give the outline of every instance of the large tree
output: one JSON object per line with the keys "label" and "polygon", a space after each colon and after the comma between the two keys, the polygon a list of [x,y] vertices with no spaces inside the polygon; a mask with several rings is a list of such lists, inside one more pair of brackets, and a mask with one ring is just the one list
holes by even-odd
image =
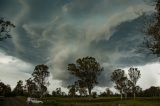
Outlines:
{"label": "large tree", "polygon": [[137,87],[136,86],[137,82],[139,79],[141,75],[140,72],[141,71],[137,69],[139,68],[131,68],[128,70],[129,78],[130,76],[130,80],[132,83],[132,91],[134,95],[134,100],[136,95],[135,96],[136,93],[137,88],[136,90]]}
{"label": "large tree", "polygon": [[111,79],[114,83],[115,81],[116,86],[115,87],[118,91],[119,89],[119,91],[121,95],[121,100],[122,98],[122,96],[124,92],[126,84],[127,76],[125,75],[125,71],[121,69],[117,69],[113,71],[111,77]]}
{"label": "large tree", "polygon": [[97,78],[103,70],[103,69],[100,65],[96,60],[94,57],[86,57],[78,59],[77,58],[75,65],[74,63],[70,64],[68,64],[68,69],[70,72],[72,74],[79,78],[81,81],[85,82],[85,87],[89,88],[88,89],[89,95],[91,95],[91,91],[96,84],[98,83]]}
{"label": "large tree", "polygon": [[14,88],[13,93],[17,96],[23,96],[24,92],[24,90],[23,81],[21,80],[20,79],[17,83],[16,87]]}
{"label": "large tree", "polygon": [[4,18],[0,18],[0,41],[4,40],[8,38],[12,38],[11,37],[10,33],[9,35],[10,29],[15,27],[16,26],[9,21],[4,20]]}
{"label": "large tree", "polygon": [[35,68],[33,73],[32,74],[34,82],[36,83],[38,87],[38,91],[40,92],[40,98],[41,98],[45,95],[47,91],[47,87],[49,83],[47,80],[48,76],[49,78],[50,72],[48,70],[48,66],[43,64],[39,65],[38,64]]}
{"label": "large tree", "polygon": [[0,96],[11,96],[11,89],[10,85],[7,85],[0,81]]}
{"label": "large tree", "polygon": [[147,21],[144,27],[145,27],[144,30],[146,36],[145,39],[145,44],[148,49],[153,53],[151,54],[156,54],[159,58],[160,54],[160,0],[154,0],[155,4],[155,10],[156,10],[151,19],[150,18],[148,22],[148,19]]}

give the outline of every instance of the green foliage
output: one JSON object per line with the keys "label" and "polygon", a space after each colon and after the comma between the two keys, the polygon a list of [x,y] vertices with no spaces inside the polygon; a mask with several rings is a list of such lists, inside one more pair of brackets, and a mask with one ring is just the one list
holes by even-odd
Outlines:
{"label": "green foliage", "polygon": [[159,97],[160,95],[160,87],[156,87],[152,86],[151,87],[147,89],[140,93],[144,95],[142,96],[151,97]]}
{"label": "green foliage", "polygon": [[4,40],[8,38],[12,38],[11,37],[10,33],[9,35],[10,29],[15,27],[16,26],[9,21],[4,20],[4,18],[0,18],[0,41]]}
{"label": "green foliage", "polygon": [[24,95],[24,91],[23,82],[22,80],[19,80],[17,83],[16,87],[14,88],[13,92],[15,96],[23,96]]}
{"label": "green foliage", "polygon": [[10,85],[7,85],[2,82],[0,82],[0,96],[11,96],[11,89]]}
{"label": "green foliage", "polygon": [[128,73],[131,81],[134,85],[135,87],[136,85],[136,84],[139,78],[141,77],[140,70],[137,69],[139,68],[131,68],[127,71],[130,73]]}
{"label": "green foliage", "polygon": [[67,87],[69,90],[68,95],[74,97],[75,96],[77,91],[78,91],[78,88],[76,84],[72,84],[74,85],[70,85]]}
{"label": "green foliage", "polygon": [[136,84],[140,77],[141,76],[140,72],[141,71],[136,68],[130,68],[128,71],[129,79],[125,73],[125,71],[121,69],[114,70],[112,73],[111,78],[112,81],[115,82],[116,86],[115,87],[118,91],[119,89],[119,91],[121,95],[121,100],[122,98],[122,94],[124,94],[127,99],[128,94],[134,93],[133,94],[135,99],[136,92],[137,93],[139,93],[143,90],[138,86]]}
{"label": "green foliage", "polygon": [[38,86],[38,89],[40,96],[41,99],[47,92],[47,87],[49,84],[50,83],[46,81],[47,79],[45,78],[49,77],[50,73],[48,70],[48,66],[47,66],[43,64],[39,65],[38,64],[35,68],[33,74],[32,72],[33,79],[37,86]]}
{"label": "green foliage", "polygon": [[140,89],[140,87],[138,86],[136,86],[136,84],[140,77],[141,77],[140,70],[137,69],[139,68],[131,68],[128,70],[129,74],[128,72],[131,83],[132,91],[134,95],[134,99],[135,97],[136,91],[137,93]]}
{"label": "green foliage", "polygon": [[96,84],[98,83],[97,80],[98,75],[100,75],[100,74],[103,70],[103,69],[100,65],[96,60],[94,57],[85,57],[81,59],[77,59],[75,64],[71,63],[73,64],[68,64],[68,69],[70,72],[72,74],[79,78],[85,87],[88,88],[89,94],[90,95],[91,95],[91,91]]}
{"label": "green foliage", "polygon": [[97,97],[97,92],[92,92],[92,97],[95,98]]}
{"label": "green foliage", "polygon": [[152,19],[149,19],[149,22],[146,23],[144,27],[146,27],[143,29],[145,29],[144,31],[146,35],[145,40],[144,42],[146,47],[154,54],[156,54],[159,58],[160,54],[160,32],[159,34],[160,30],[160,0],[154,0],[155,4],[155,13]]}
{"label": "green foliage", "polygon": [[111,79],[114,83],[115,81],[116,86],[115,87],[118,91],[119,89],[119,91],[121,95],[121,100],[122,98],[122,94],[125,92],[126,88],[126,83],[127,85],[126,81],[128,81],[128,80],[125,74],[124,70],[118,69],[116,70],[115,70],[112,72]]}
{"label": "green foliage", "polygon": [[25,87],[27,91],[28,95],[28,96],[33,97],[31,96],[36,97],[36,92],[37,94],[38,87],[34,81],[34,79],[33,81],[30,77],[27,81],[26,79],[26,83]]}

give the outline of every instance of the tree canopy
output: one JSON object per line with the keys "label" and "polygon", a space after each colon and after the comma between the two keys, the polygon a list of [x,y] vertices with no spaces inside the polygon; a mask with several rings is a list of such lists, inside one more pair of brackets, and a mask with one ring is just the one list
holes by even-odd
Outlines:
{"label": "tree canopy", "polygon": [[23,81],[21,80],[20,79],[17,83],[17,84],[13,91],[14,95],[21,96],[23,96],[24,92],[24,90]]}
{"label": "tree canopy", "polygon": [[119,90],[119,91],[121,95],[121,100],[122,98],[122,94],[124,93],[126,85],[127,76],[125,74],[124,70],[120,69],[117,69],[113,71],[111,77],[111,79],[114,83],[115,82],[116,85],[115,86],[116,89]]}
{"label": "tree canopy", "polygon": [[97,78],[103,70],[103,69],[100,65],[96,60],[94,57],[85,57],[83,58],[77,59],[75,65],[74,63],[70,64],[68,64],[68,69],[70,72],[72,74],[79,78],[81,81],[82,83],[83,81],[84,86],[88,88],[89,94],[90,95],[91,95],[91,91],[96,84],[98,83]]}
{"label": "tree canopy", "polygon": [[46,78],[49,77],[50,73],[48,70],[48,66],[43,64],[39,65],[37,65],[34,70],[32,74],[33,78],[33,79],[37,85],[38,86],[38,90],[40,93],[40,97],[42,98],[47,92],[47,87],[49,84],[49,83]]}
{"label": "tree canopy", "polygon": [[148,23],[146,24],[145,25],[145,31],[144,31],[146,36],[145,39],[144,44],[145,42],[146,47],[150,50],[152,54],[156,54],[159,58],[160,54],[160,0],[156,0],[154,1],[155,3],[155,12],[152,18],[148,20],[150,21],[145,23]]}
{"label": "tree canopy", "polygon": [[0,18],[0,41],[2,41],[8,38],[11,38],[11,35],[9,33],[12,27],[13,28],[16,26],[14,24],[9,21],[7,21],[3,18]]}

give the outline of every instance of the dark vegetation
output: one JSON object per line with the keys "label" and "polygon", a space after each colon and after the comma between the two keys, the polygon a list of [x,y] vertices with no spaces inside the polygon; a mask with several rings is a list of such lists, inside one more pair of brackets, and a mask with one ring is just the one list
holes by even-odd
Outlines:
{"label": "dark vegetation", "polygon": [[91,95],[91,91],[96,84],[98,83],[97,80],[98,75],[100,75],[100,74],[103,70],[103,69],[100,65],[96,60],[94,57],[85,57],[81,59],[77,59],[76,64],[68,64],[68,69],[70,72],[72,74],[79,78],[79,80],[75,82],[75,85],[72,85],[71,88],[72,89],[74,88],[75,90],[72,91],[76,91],[76,86],[77,87],[79,88],[80,91],[81,89],[80,93],[85,93],[85,88],[89,89],[88,90],[89,95]]}
{"label": "dark vegetation", "polygon": [[4,18],[0,18],[0,41],[2,41],[8,38],[11,38],[11,35],[9,33],[12,27],[13,28],[16,26],[14,24],[9,21],[5,20]]}
{"label": "dark vegetation", "polygon": [[146,47],[147,48],[152,52],[150,53],[157,55],[159,58],[160,54],[160,0],[154,0],[155,9],[156,11],[151,19],[149,18],[148,20],[148,17],[145,25],[144,28],[145,35],[146,35],[144,43]]}

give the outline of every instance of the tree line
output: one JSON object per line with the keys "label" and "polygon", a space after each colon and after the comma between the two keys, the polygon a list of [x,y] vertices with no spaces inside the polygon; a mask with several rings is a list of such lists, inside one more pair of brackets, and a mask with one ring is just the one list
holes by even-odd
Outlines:
{"label": "tree line", "polygon": [[116,90],[120,92],[118,93],[120,94],[114,93],[108,88],[106,88],[106,91],[102,92],[98,95],[97,92],[92,92],[92,89],[98,84],[98,80],[97,80],[103,70],[104,70],[94,57],[86,57],[78,59],[77,59],[75,63],[68,64],[67,68],[70,73],[76,77],[77,77],[77,80],[72,85],[68,85],[68,95],[67,93],[62,91],[61,88],[58,88],[52,92],[52,95],[50,95],[47,89],[49,85],[49,81],[47,80],[50,74],[48,66],[43,64],[35,66],[34,70],[32,74],[32,77],[26,80],[24,85],[22,80],[18,80],[17,84],[13,90],[11,92],[11,87],[8,85],[6,85],[2,82],[0,82],[0,95],[7,96],[27,96],[34,97],[43,98],[47,96],[52,96],[59,97],[57,96],[82,97],[91,96],[96,97],[97,95],[100,96],[121,96],[121,100],[124,95],[125,98],[130,97],[134,97],[135,100],[136,95],[139,96],[160,96],[160,89],[159,87],[155,87],[153,86],[148,89],[144,90],[139,86],[137,85],[137,81],[139,80],[141,76],[140,71],[138,68],[132,68],[134,67],[129,68],[128,72],[127,73],[123,70],[121,69],[117,69],[112,72],[111,77],[111,81],[113,81],[115,86],[114,86]]}
{"label": "tree line", "polygon": [[48,85],[49,87],[49,82],[47,81],[47,77],[49,77],[50,73],[48,70],[48,66],[43,64],[39,65],[37,65],[34,70],[32,74],[32,77],[24,81],[26,82],[24,86],[22,79],[21,81],[20,79],[17,83],[17,84],[13,90],[14,91],[11,91],[11,87],[9,85],[5,85],[2,81],[0,84],[0,95],[7,96],[26,96],[35,97],[42,98],[48,93],[47,88]]}

